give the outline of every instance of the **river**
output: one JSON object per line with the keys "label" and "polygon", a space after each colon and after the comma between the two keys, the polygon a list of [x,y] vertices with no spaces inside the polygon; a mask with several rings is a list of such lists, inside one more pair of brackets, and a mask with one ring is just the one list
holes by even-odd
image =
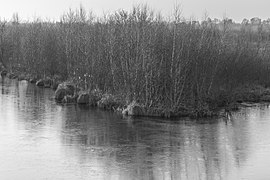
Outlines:
{"label": "river", "polygon": [[125,118],[114,113],[83,106],[71,105],[60,105],[55,103],[53,99],[54,92],[50,89],[39,88],[24,81],[1,79],[0,85],[0,180],[37,180],[41,179],[56,180],[79,180],[83,179],[104,180],[210,180],[237,180],[241,179],[254,180],[265,180],[270,178],[270,110],[266,105],[249,108],[244,108],[234,114],[229,119],[224,118],[193,120],[187,118],[176,120],[170,120],[150,118]]}

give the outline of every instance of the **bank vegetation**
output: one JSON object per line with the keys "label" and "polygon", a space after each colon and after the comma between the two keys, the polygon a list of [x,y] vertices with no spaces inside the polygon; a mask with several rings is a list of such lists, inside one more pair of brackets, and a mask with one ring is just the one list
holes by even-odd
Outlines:
{"label": "bank vegetation", "polygon": [[[71,10],[64,14],[59,21],[55,22],[44,21],[40,19],[30,22],[20,22],[19,17],[15,14],[12,21],[0,21],[0,61],[3,67],[14,73],[26,73],[38,79],[60,77],[63,81],[67,80],[74,83],[82,90],[90,92],[97,89],[102,92],[116,96],[126,105],[134,102],[147,109],[160,109],[167,116],[179,115],[184,111],[188,111],[198,116],[211,115],[211,112],[219,107],[223,107],[241,100],[239,93],[243,87],[268,87],[270,83],[270,32],[262,29],[260,25],[252,29],[243,24],[240,29],[235,30],[230,22],[225,19],[218,24],[212,23],[196,23],[182,18],[180,8],[176,7],[173,16],[165,19],[162,15],[152,11],[146,6],[136,6],[130,11],[120,10],[110,14],[106,14],[101,17],[97,17],[81,8],[77,10]],[[264,94],[268,95],[268,91],[264,90]]]}

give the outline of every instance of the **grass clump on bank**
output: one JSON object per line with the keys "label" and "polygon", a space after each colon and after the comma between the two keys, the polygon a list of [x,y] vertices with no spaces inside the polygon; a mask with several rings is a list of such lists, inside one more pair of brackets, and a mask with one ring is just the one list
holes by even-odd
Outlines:
{"label": "grass clump on bank", "polygon": [[[20,22],[15,18],[9,22],[1,21],[0,26],[1,47],[0,60],[2,65],[10,72],[23,72],[31,75],[37,80],[49,77],[65,77],[49,83],[51,87],[54,82],[60,83],[70,78],[82,90],[88,92],[84,96],[90,104],[101,106],[107,109],[118,109],[118,106],[122,108],[132,105],[141,107],[139,115],[163,116],[167,117],[191,114],[197,117],[215,115],[215,109],[229,105],[236,99],[247,101],[254,98],[253,102],[261,95],[249,88],[245,91],[241,88],[246,85],[256,85],[267,88],[270,84],[270,43],[269,39],[270,33],[267,29],[260,25],[252,30],[243,23],[237,31],[233,28],[235,24],[226,18],[218,24],[211,22],[195,23],[184,20],[176,7],[173,17],[167,19],[143,6],[136,6],[130,12],[122,10],[100,17],[96,17],[91,14],[87,14],[83,8],[64,14],[60,20],[56,22],[43,21],[39,19],[32,22]],[[80,97],[63,93],[70,96],[66,101],[72,101]],[[103,92],[95,94],[95,91]],[[260,102],[263,97],[259,97]]]}

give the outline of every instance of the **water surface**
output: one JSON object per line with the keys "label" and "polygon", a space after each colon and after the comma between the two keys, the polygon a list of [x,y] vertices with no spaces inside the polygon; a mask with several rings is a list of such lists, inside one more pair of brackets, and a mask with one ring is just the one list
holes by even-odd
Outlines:
{"label": "water surface", "polygon": [[254,180],[265,180],[270,178],[270,109],[266,106],[260,106],[244,109],[234,114],[228,119],[223,118],[198,120],[183,119],[171,121],[162,119],[144,118],[123,118],[119,115],[87,107],[72,105],[64,106],[55,103],[53,99],[54,92],[50,89],[42,89],[23,81],[19,82],[15,80],[1,79],[0,85],[0,180],[24,180],[51,179],[56,180],[60,179],[67,180],[87,179],[118,180],[170,180],[174,179],[193,180],[217,180],[221,179],[228,180],[237,180],[241,179]]}

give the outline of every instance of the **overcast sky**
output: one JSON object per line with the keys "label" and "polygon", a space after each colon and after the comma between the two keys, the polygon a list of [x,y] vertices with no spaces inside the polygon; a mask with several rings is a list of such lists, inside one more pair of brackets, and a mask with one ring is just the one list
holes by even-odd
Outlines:
{"label": "overcast sky", "polygon": [[30,20],[34,17],[42,17],[43,19],[47,18],[51,19],[58,20],[61,15],[70,8],[74,9],[79,7],[81,3],[87,10],[92,10],[95,14],[100,15],[104,12],[113,11],[120,9],[130,10],[133,5],[136,4],[147,3],[153,10],[160,11],[166,16],[171,14],[173,7],[176,2],[182,6],[184,17],[188,18],[192,17],[198,20],[202,20],[206,11],[210,17],[222,19],[225,16],[231,18],[236,21],[242,21],[243,17],[249,19],[253,17],[259,17],[263,19],[270,17],[270,0],[181,0],[183,1],[175,0],[0,0],[0,18],[10,19],[13,13],[17,12],[20,18],[26,20]]}

